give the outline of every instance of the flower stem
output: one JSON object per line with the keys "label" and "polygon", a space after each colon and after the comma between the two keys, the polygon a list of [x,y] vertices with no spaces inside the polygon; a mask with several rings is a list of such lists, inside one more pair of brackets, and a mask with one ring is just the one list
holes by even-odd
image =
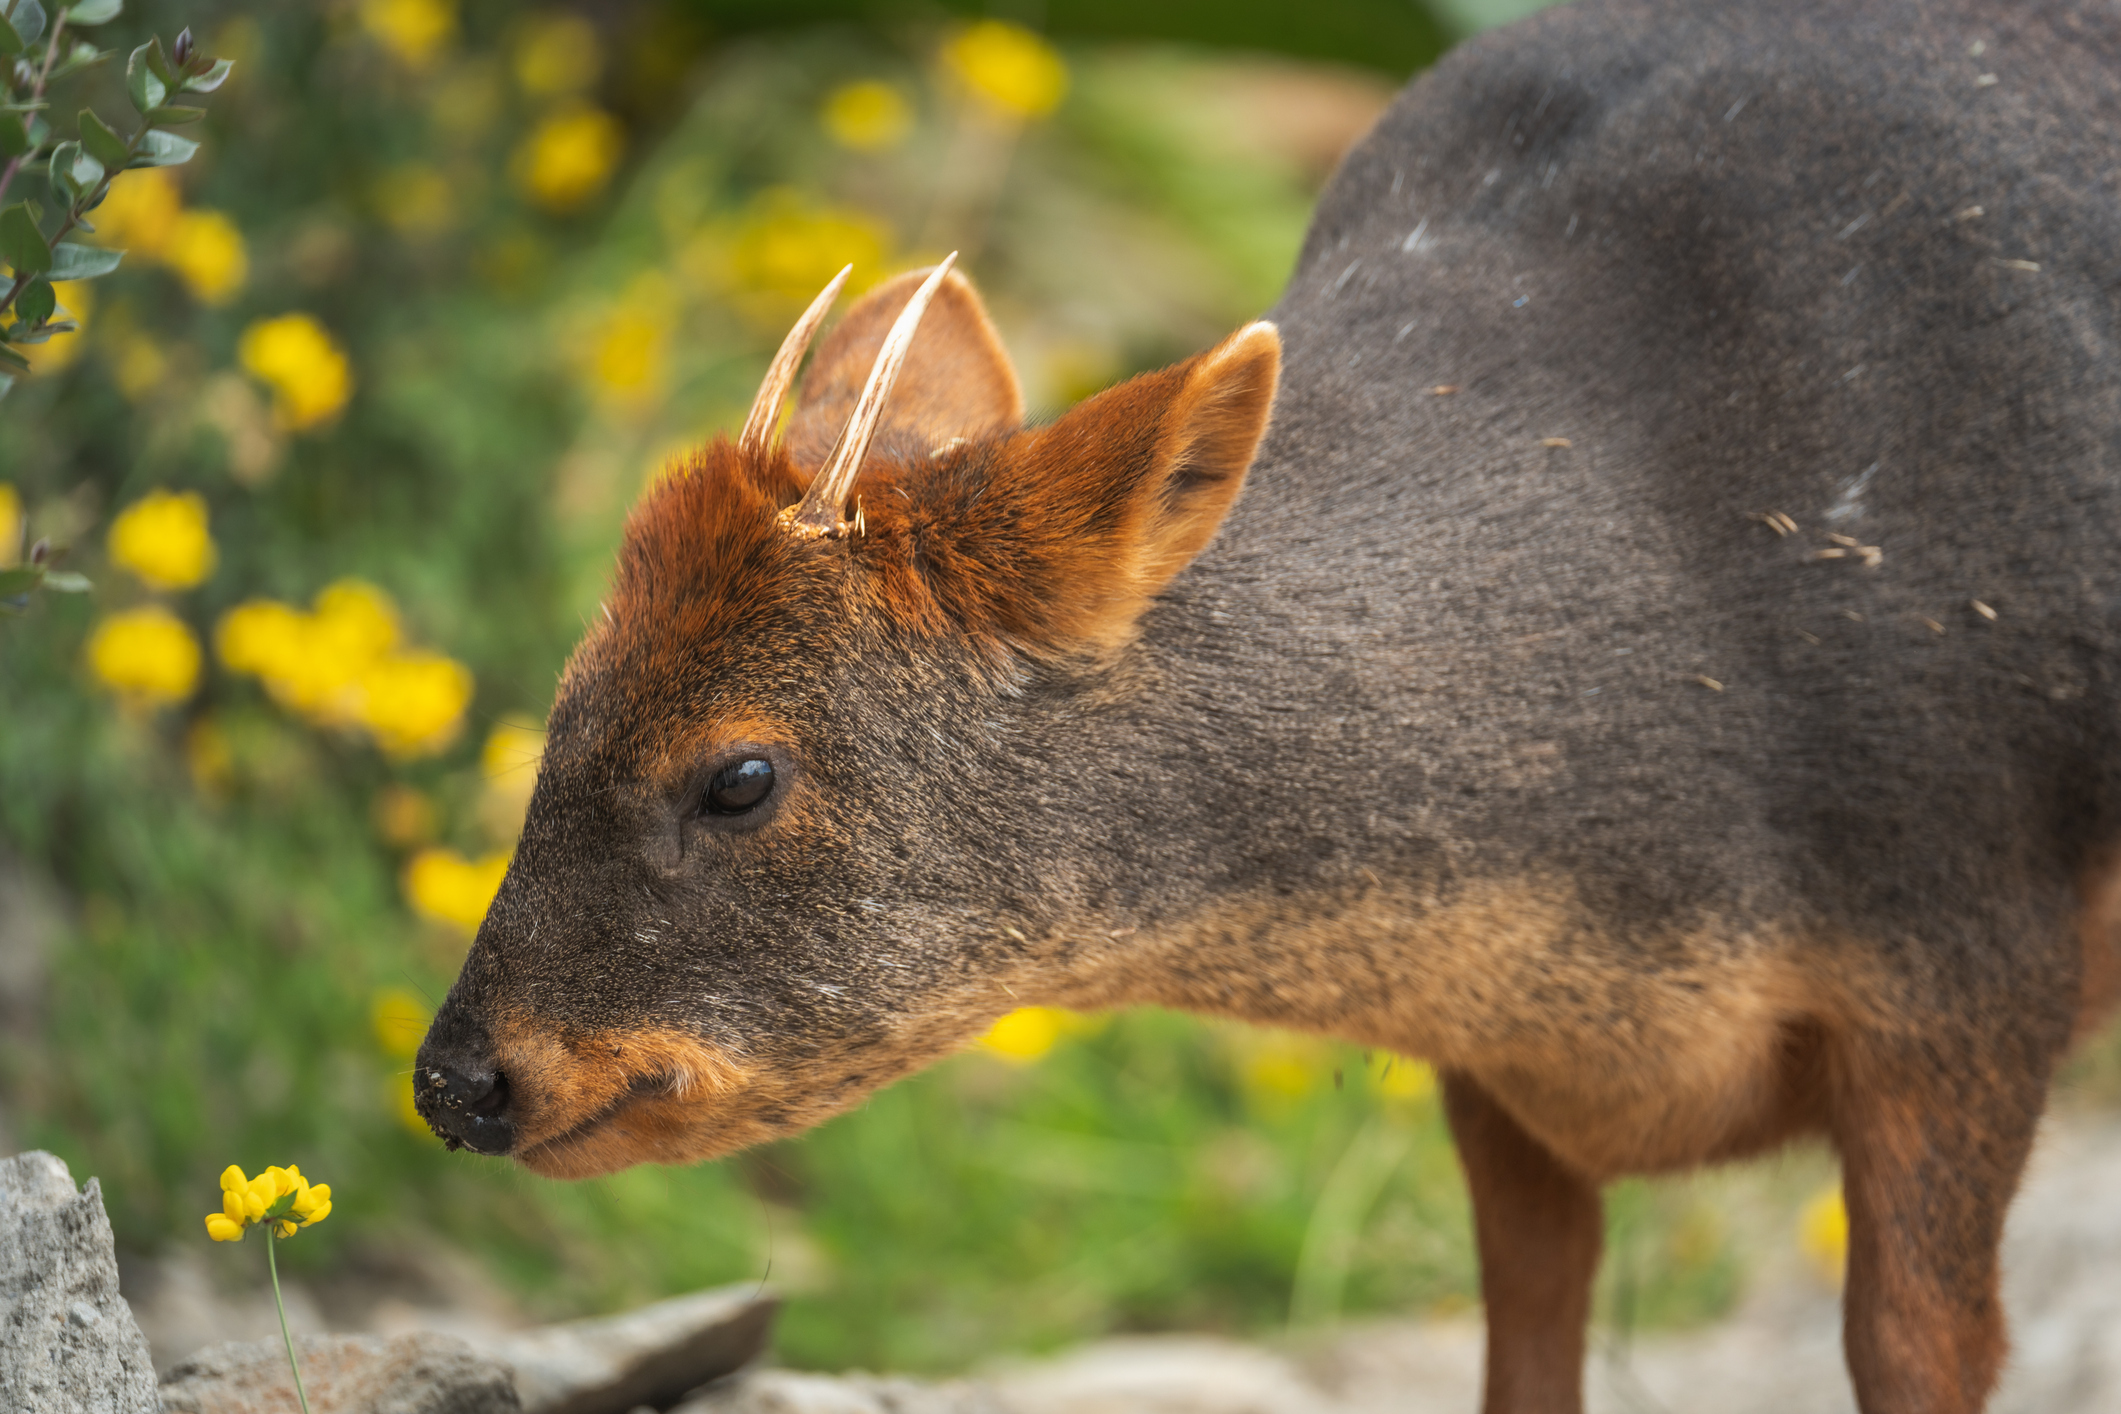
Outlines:
{"label": "flower stem", "polygon": [[302,1414],[310,1414],[288,1328],[284,1304],[277,1276],[275,1249],[276,1237],[269,1225],[265,1233],[269,1267],[280,1324]]}

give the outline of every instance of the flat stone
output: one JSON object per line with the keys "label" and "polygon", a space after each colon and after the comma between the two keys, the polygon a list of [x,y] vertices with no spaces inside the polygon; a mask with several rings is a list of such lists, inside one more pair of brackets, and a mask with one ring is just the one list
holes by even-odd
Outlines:
{"label": "flat stone", "polygon": [[690,1392],[732,1373],[756,1358],[766,1346],[779,1299],[760,1295],[755,1285],[745,1284],[680,1296],[619,1315],[555,1324],[482,1340],[481,1349],[512,1367],[525,1414],[628,1414],[642,1405],[665,1410]]}
{"label": "flat stone", "polygon": [[[521,1407],[509,1369],[454,1337],[420,1333],[396,1336],[305,1336],[294,1342],[311,1414],[517,1414]],[[274,1340],[216,1344],[177,1364],[161,1391],[161,1414],[288,1414],[299,1407],[283,1343]]]}
{"label": "flat stone", "polygon": [[986,1386],[971,1382],[925,1383],[902,1378],[858,1374],[831,1376],[776,1370],[758,1370],[726,1380],[679,1406],[671,1414],[1013,1414]]}
{"label": "flat stone", "polygon": [[148,1345],[120,1294],[112,1233],[95,1178],[77,1192],[65,1163],[49,1153],[33,1151],[0,1161],[0,1409],[10,1414],[151,1414],[156,1408],[154,1372]]}

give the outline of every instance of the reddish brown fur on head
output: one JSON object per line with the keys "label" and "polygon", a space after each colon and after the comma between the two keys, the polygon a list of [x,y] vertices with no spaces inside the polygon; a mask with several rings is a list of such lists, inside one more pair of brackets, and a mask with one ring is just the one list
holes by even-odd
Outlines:
{"label": "reddish brown fur on head", "polygon": [[[964,921],[983,895],[1021,889],[990,876],[1022,842],[985,839],[988,812],[1021,792],[1021,745],[984,762],[973,746],[1029,672],[1094,673],[1127,643],[1146,604],[1207,544],[1238,495],[1269,415],[1280,361],[1275,329],[1255,323],[1193,360],[1110,389],[1043,427],[1024,428],[1017,378],[970,284],[951,273],[936,288],[844,503],[820,508],[828,533],[800,533],[787,519],[837,440],[889,330],[923,275],[891,280],[857,303],[820,349],[782,445],[716,441],[672,467],[630,518],[609,603],[564,675],[529,820],[508,878],[422,1053],[421,1074],[505,1076],[507,1148],[539,1171],[573,1177],[641,1162],[693,1160],[812,1122],[961,1043],[1010,1003],[1001,960],[981,957]],[[701,784],[731,760],[770,761],[774,786],[752,819],[700,815]],[[492,1152],[456,1110],[455,1092],[431,1084],[419,1092],[430,1120]]]}

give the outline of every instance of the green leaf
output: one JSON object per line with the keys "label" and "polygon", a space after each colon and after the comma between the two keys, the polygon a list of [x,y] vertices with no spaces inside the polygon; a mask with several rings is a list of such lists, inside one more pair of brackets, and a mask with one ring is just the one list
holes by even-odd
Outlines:
{"label": "green leaf", "polygon": [[82,145],[108,169],[122,170],[130,157],[125,141],[90,109],[83,109],[79,116],[79,128]]}
{"label": "green leaf", "polygon": [[51,250],[40,231],[27,203],[18,203],[0,211],[0,254],[17,273],[40,274],[49,269],[52,263]]}
{"label": "green leaf", "polygon": [[125,252],[69,242],[59,242],[52,247],[53,262],[48,274],[49,279],[60,281],[92,279],[111,272],[118,267]]}
{"label": "green leaf", "polygon": [[165,105],[154,108],[144,115],[146,122],[157,125],[179,125],[197,121],[205,116],[205,109],[193,106]]}
{"label": "green leaf", "polygon": [[148,167],[178,165],[188,160],[199,149],[200,143],[160,130],[150,130],[141,135],[139,148],[130,165],[134,167]]}
{"label": "green leaf", "polygon": [[26,125],[19,113],[0,113],[0,154],[9,157],[24,156],[33,150]]}
{"label": "green leaf", "polygon": [[98,64],[110,57],[109,51],[101,50],[92,45],[76,42],[67,55],[54,67],[51,77],[54,81]]}
{"label": "green leaf", "polygon": [[10,21],[4,14],[0,14],[0,55],[19,55],[27,48],[26,43]]}
{"label": "green leaf", "polygon": [[178,76],[170,64],[158,38],[152,38],[145,47],[147,50],[146,61],[154,73],[167,87],[174,88],[178,82]]}
{"label": "green leaf", "polygon": [[68,195],[71,206],[95,191],[105,176],[104,165],[87,152],[79,142],[67,142],[58,145],[53,151],[50,161],[50,176],[54,187]]}
{"label": "green leaf", "polygon": [[47,16],[38,0],[17,0],[10,9],[9,20],[10,26],[26,45],[34,44],[45,31]]}
{"label": "green leaf", "polygon": [[233,65],[231,60],[221,59],[215,61],[206,69],[185,79],[181,89],[188,92],[209,93],[218,89],[230,75]]}
{"label": "green leaf", "polygon": [[169,86],[157,70],[166,69],[166,61],[162,60],[159,39],[152,39],[134,50],[129,57],[126,76],[128,93],[135,108],[143,114],[162,104],[168,95]]}
{"label": "green leaf", "polygon": [[25,373],[29,371],[31,366],[26,358],[4,342],[0,342],[0,369],[10,370]]}
{"label": "green leaf", "polygon": [[24,566],[0,571],[0,597],[11,597],[27,593],[37,588],[48,577],[42,567]]}
{"label": "green leaf", "polygon": [[122,0],[77,0],[64,8],[69,22],[76,26],[91,26],[106,23],[118,16],[122,10]]}
{"label": "green leaf", "polygon": [[80,573],[64,571],[46,571],[43,580],[43,587],[50,591],[65,593],[85,593],[93,588],[92,582]]}
{"label": "green leaf", "polygon": [[14,307],[18,319],[33,327],[43,325],[52,315],[56,306],[56,297],[49,279],[41,277],[30,282],[20,293]]}

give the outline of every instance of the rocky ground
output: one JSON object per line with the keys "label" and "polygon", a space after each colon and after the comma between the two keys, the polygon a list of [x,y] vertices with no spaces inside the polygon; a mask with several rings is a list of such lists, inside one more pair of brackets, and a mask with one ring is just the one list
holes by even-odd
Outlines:
{"label": "rocky ground", "polygon": [[[1105,1340],[1050,1360],[1000,1364],[955,1381],[796,1373],[769,1368],[772,1299],[749,1287],[697,1294],[608,1319],[520,1329],[465,1276],[459,1302],[443,1309],[379,1295],[362,1309],[368,1334],[302,1337],[313,1414],[633,1414],[642,1407],[692,1414],[1426,1414],[1477,1407],[1481,1331],[1472,1319],[1352,1324],[1299,1339],[1252,1343],[1186,1335]],[[279,1343],[276,1328],[268,1298],[229,1301],[182,1262],[127,1269],[124,1300],[99,1197],[79,1189],[49,1155],[0,1161],[0,1407],[23,1414],[150,1414],[278,1414],[293,1405]],[[2121,1407],[2121,1118],[2067,1116],[2050,1123],[2013,1216],[2005,1257],[2016,1354],[1993,1407],[1997,1414],[2105,1414]],[[1591,1408],[1601,1414],[1852,1412],[1840,1358],[1838,1300],[1782,1246],[1759,1252],[1748,1296],[1732,1317],[1708,1329],[1601,1346],[1589,1372]],[[290,1302],[299,1327],[339,1324],[299,1290]]]}

